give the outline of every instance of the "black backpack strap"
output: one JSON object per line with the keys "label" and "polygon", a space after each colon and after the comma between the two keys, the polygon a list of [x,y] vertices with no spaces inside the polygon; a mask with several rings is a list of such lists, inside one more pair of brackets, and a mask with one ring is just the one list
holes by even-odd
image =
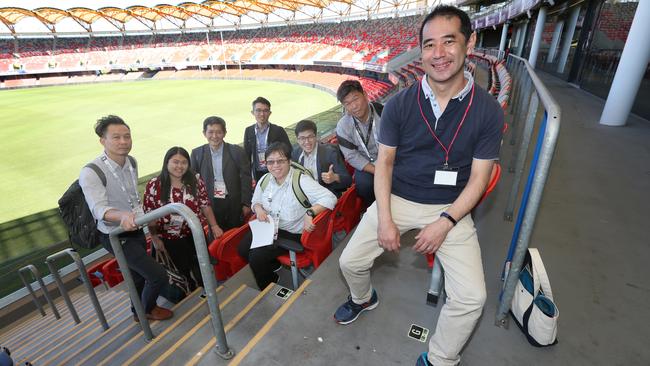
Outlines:
{"label": "black backpack strap", "polygon": [[371,102],[372,105],[375,110],[380,117],[381,117],[383,109],[384,106],[380,103],[376,102]]}
{"label": "black backpack strap", "polygon": [[352,142],[344,138],[340,135],[337,134],[337,141],[340,146],[342,146],[351,150],[358,150],[358,146],[356,145]]}
{"label": "black backpack strap", "polygon": [[127,156],[130,162],[134,169],[137,169],[137,164],[136,160],[131,156],[129,155]]}
{"label": "black backpack strap", "polygon": [[[105,187],[107,183],[106,177],[104,173],[96,164],[92,163],[89,163],[84,166],[91,169],[97,174],[97,175],[100,179],[102,183],[103,186]],[[130,156],[128,157],[131,159],[132,159]]]}

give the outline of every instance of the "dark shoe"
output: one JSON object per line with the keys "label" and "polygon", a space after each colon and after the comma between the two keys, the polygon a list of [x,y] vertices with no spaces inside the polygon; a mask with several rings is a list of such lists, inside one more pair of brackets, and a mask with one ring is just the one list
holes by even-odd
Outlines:
{"label": "dark shoe", "polygon": [[133,314],[133,320],[137,323],[139,323],[140,320],[139,319],[137,315],[138,314]]}
{"label": "dark shoe", "polygon": [[417,360],[415,365],[418,366],[434,366],[428,361],[427,354],[428,354],[427,352],[423,352]]}
{"label": "dark shoe", "polygon": [[152,320],[165,320],[170,318],[173,316],[173,312],[170,310],[156,306],[155,306],[153,310],[149,313],[147,315],[147,319]]}
{"label": "dark shoe", "polygon": [[372,295],[368,302],[361,304],[357,304],[352,301],[351,296],[348,297],[348,301],[339,307],[335,313],[334,318],[337,323],[345,325],[351,323],[357,319],[362,312],[368,310],[372,310],[376,308],[378,304],[378,298],[377,294],[374,289]]}

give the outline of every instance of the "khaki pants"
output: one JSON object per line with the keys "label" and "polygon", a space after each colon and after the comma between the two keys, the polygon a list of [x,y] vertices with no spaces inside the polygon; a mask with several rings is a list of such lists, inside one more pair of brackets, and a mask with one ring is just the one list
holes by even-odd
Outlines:
{"label": "khaki pants", "polygon": [[[471,215],[466,215],[448,234],[442,245],[436,253],[444,269],[446,301],[440,313],[435,332],[430,340],[428,358],[434,366],[455,365],[460,361],[459,353],[471,334],[481,314],[486,297],[484,277],[479,244]],[[369,301],[373,291],[370,279],[370,271],[375,259],[385,251],[378,245],[377,234],[378,217],[376,203],[373,203],[368,209],[342,254],[339,260],[341,269],[350,289],[352,300],[359,304]],[[450,205],[433,205],[416,203],[391,194],[391,205],[392,217],[401,234],[413,229],[419,229],[438,219],[440,214]]]}

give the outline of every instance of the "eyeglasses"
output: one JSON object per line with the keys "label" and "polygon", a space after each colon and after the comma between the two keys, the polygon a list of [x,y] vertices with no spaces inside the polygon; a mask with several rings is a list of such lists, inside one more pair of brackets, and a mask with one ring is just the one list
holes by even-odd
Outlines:
{"label": "eyeglasses", "polygon": [[271,110],[269,109],[254,109],[253,112],[257,114],[267,114],[271,112]]}
{"label": "eyeglasses", "polygon": [[313,141],[316,137],[315,135],[311,135],[309,136],[301,136],[296,139],[300,142],[310,141]]}
{"label": "eyeglasses", "polygon": [[268,166],[277,165],[275,164],[280,165],[285,164],[288,160],[289,159],[280,159],[276,160],[266,160],[266,165]]}

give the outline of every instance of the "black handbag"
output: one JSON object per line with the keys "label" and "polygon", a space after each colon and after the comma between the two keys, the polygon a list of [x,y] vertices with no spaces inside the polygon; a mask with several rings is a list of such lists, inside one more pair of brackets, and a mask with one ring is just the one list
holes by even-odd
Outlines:
{"label": "black handbag", "polygon": [[156,250],[155,253],[155,260],[164,266],[167,272],[168,280],[161,290],[160,295],[167,299],[169,301],[175,304],[179,302],[187,296],[191,292],[189,280],[185,276],[180,273],[166,251],[162,251]]}

